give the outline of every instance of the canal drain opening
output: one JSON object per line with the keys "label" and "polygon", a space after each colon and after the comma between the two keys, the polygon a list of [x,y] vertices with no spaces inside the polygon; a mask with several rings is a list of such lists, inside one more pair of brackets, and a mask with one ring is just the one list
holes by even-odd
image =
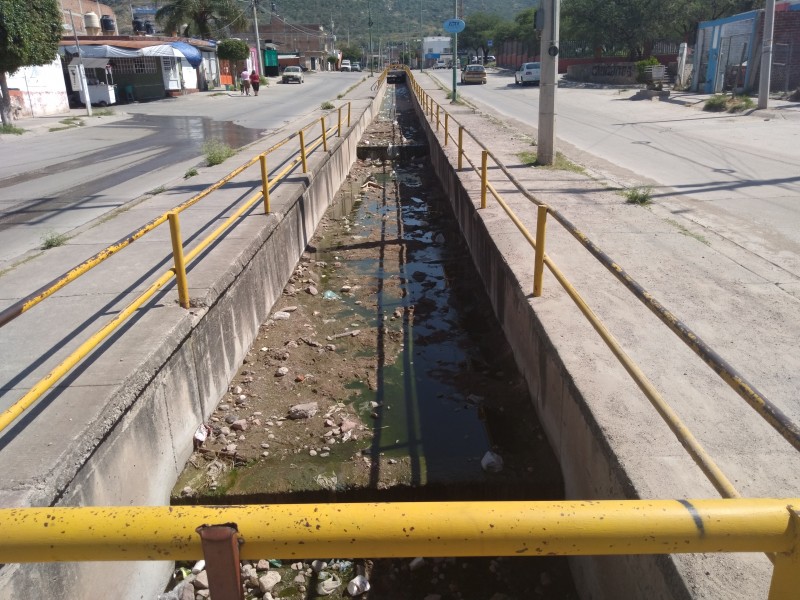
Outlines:
{"label": "canal drain opening", "polygon": [[[226,394],[206,424],[208,437],[196,450],[173,491],[173,504],[233,504],[476,500],[550,500],[564,498],[561,475],[513,357],[474,268],[448,200],[429,163],[423,130],[415,115],[407,86],[389,86],[378,116],[366,131],[358,147],[358,160],[303,255]],[[441,598],[576,598],[565,558],[460,558],[354,561],[341,557],[319,557],[346,561],[348,570],[336,574],[343,579],[360,573],[368,575],[374,599],[419,598],[436,593]],[[282,575],[276,597],[317,598],[318,575],[306,564],[275,567]],[[347,597],[343,584],[329,598]]]}

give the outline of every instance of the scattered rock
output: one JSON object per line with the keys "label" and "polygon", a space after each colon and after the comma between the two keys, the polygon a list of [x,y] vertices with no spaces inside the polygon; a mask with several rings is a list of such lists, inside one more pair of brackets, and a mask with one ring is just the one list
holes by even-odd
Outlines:
{"label": "scattered rock", "polygon": [[315,286],[311,285],[306,288],[306,292],[311,295],[314,296],[318,295],[318,290]]}
{"label": "scattered rock", "polygon": [[259,585],[259,588],[262,593],[271,592],[275,585],[281,581],[281,576],[278,572],[274,571],[268,571],[265,575],[261,576],[258,581]]}
{"label": "scattered rock", "polygon": [[305,419],[313,417],[318,411],[318,402],[309,402],[311,403],[298,404],[290,407],[288,415],[290,419]]}
{"label": "scattered rock", "polygon": [[206,571],[202,569],[196,576],[192,583],[195,589],[201,590],[202,589],[208,589],[208,575]]}
{"label": "scattered rock", "polygon": [[246,431],[248,428],[248,422],[244,419],[240,419],[231,424],[231,429],[235,431]]}
{"label": "scattered rock", "polygon": [[278,311],[274,313],[273,314],[271,318],[275,320],[287,320],[290,318],[290,314],[288,312],[282,311]]}
{"label": "scattered rock", "polygon": [[268,561],[264,559],[260,559],[256,565],[256,569],[259,571],[264,571],[269,570],[270,566],[269,561]]}
{"label": "scattered rock", "polygon": [[278,368],[275,374],[275,377],[282,377],[286,376],[289,372],[289,368],[281,366],[283,367]]}

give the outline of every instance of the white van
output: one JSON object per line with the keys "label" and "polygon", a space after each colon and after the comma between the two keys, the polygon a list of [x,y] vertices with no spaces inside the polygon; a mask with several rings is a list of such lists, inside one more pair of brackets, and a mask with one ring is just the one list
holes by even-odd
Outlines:
{"label": "white van", "polygon": [[341,62],[340,71],[344,72],[345,71],[350,72],[351,70],[351,64],[350,60],[342,60]]}

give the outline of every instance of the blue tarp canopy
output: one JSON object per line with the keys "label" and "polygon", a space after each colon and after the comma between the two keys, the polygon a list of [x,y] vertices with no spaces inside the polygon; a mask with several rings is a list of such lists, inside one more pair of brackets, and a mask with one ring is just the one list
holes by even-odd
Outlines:
{"label": "blue tarp canopy", "polygon": [[197,48],[185,42],[170,42],[170,45],[181,52],[188,61],[192,67],[197,68],[202,62],[202,54]]}

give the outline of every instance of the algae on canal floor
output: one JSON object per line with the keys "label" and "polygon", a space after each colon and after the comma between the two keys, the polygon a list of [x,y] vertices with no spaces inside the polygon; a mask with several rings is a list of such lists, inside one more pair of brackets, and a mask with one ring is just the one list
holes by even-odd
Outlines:
{"label": "algae on canal floor", "polygon": [[[207,423],[209,438],[196,450],[174,490],[174,503],[228,503],[353,501],[558,499],[563,496],[561,476],[531,403],[444,195],[426,158],[413,157],[400,160],[360,159],[316,233],[220,405]],[[429,559],[411,570],[409,560],[379,560],[356,563],[369,575],[375,599],[423,598],[431,592],[452,599],[576,598],[565,559]],[[388,94],[391,105],[364,136],[413,142],[419,126],[405,109],[409,92],[399,87]],[[308,582],[297,584],[297,574],[284,566],[274,597],[316,598],[314,579],[306,563],[299,570],[309,574]],[[496,473],[480,463],[490,450],[502,458],[503,467]],[[289,418],[295,406],[303,404],[304,418]],[[344,598],[344,584],[327,598]]]}

